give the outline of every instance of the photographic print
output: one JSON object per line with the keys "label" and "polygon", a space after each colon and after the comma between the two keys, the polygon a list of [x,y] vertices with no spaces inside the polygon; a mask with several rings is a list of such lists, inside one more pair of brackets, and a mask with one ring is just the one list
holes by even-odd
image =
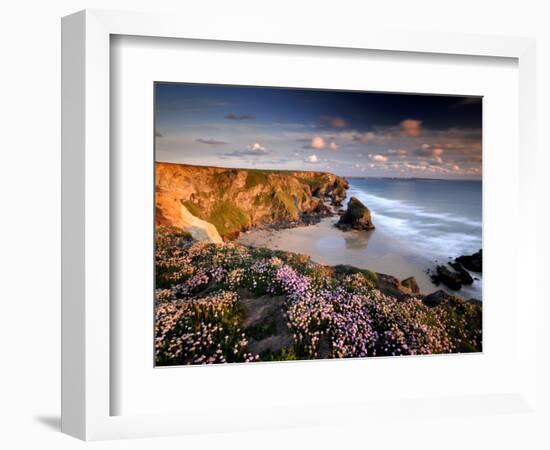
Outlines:
{"label": "photographic print", "polygon": [[156,82],[155,88],[155,366],[162,366],[482,352],[482,98],[473,97]]}

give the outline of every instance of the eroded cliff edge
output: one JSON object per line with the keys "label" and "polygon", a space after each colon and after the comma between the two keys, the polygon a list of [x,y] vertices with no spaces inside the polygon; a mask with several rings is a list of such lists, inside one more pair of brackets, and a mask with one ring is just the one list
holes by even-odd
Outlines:
{"label": "eroded cliff edge", "polygon": [[191,234],[196,239],[216,242],[236,238],[240,232],[253,227],[264,226],[284,227],[312,223],[333,213],[330,205],[339,207],[346,196],[348,181],[331,173],[302,171],[279,171],[209,167],[167,163],[156,163],[156,224],[176,227]]}

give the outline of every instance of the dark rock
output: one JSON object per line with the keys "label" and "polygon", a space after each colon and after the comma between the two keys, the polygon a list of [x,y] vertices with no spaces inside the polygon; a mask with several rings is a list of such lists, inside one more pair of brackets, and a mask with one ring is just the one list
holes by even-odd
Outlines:
{"label": "dark rock", "polygon": [[459,257],[454,260],[461,264],[468,270],[475,272],[482,272],[482,250],[480,249],[479,251],[471,255],[464,255]]}
{"label": "dark rock", "polygon": [[[414,292],[408,287],[403,285],[399,280],[399,279],[391,275],[380,273],[376,273],[377,281],[377,287],[383,294],[394,297],[399,300],[403,301],[409,299],[414,296],[417,296],[418,292]],[[412,278],[414,281],[414,277],[409,277]]]}
{"label": "dark rock", "polygon": [[444,302],[445,301],[453,298],[454,297],[442,290],[439,290],[435,292],[428,295],[424,297],[423,302],[428,306],[436,306]]}
{"label": "dark rock", "polygon": [[386,274],[380,273],[376,273],[378,284],[378,288],[383,294],[393,296],[397,298],[402,298],[403,294],[400,289],[400,285],[399,281],[396,277]]}
{"label": "dark rock", "polygon": [[440,265],[436,267],[437,274],[437,278],[440,282],[444,284],[449,288],[453,290],[458,290],[462,287],[461,276],[456,272],[452,271],[445,266]]}
{"label": "dark rock", "polygon": [[341,216],[336,226],[344,231],[347,231],[351,229],[362,230],[371,230],[375,228],[372,222],[370,210],[359,200],[355,197],[351,197],[348,203],[346,212]]}
{"label": "dark rock", "polygon": [[286,319],[283,312],[284,296],[266,296],[254,297],[248,292],[243,290],[239,292],[239,306],[243,312],[243,324],[244,330],[249,338],[247,347],[249,351],[255,354],[262,354],[268,352],[275,353],[279,352],[284,348],[292,347],[293,343],[293,338],[291,333],[286,324]]}
{"label": "dark rock", "polygon": [[462,284],[466,285],[470,285],[474,282],[472,277],[468,272],[462,265],[461,263],[456,262],[452,263],[452,262],[448,264],[459,274],[459,276],[462,283]]}
{"label": "dark rock", "polygon": [[408,289],[413,293],[418,293],[420,292],[419,287],[414,277],[410,277],[401,281],[401,285]]}
{"label": "dark rock", "polygon": [[466,301],[466,303],[474,305],[481,307],[482,307],[482,302],[479,300],[474,298],[470,298],[470,299]]}

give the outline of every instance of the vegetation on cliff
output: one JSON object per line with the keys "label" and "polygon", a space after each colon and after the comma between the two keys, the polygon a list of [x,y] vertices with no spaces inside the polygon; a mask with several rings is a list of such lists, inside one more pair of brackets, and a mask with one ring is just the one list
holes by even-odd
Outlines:
{"label": "vegetation on cliff", "polygon": [[481,306],[444,294],[437,302],[426,302],[420,294],[397,297],[381,292],[383,277],[348,266],[329,267],[312,262],[308,256],[260,248],[253,248],[230,242],[216,244],[193,240],[189,234],[172,227],[157,227],[156,258],[155,344],[157,365],[171,365],[304,359],[426,354],[481,351]]}
{"label": "vegetation on cliff", "polygon": [[291,226],[303,223],[309,223],[332,213],[324,202],[340,205],[345,196],[348,185],[346,180],[329,173],[218,168],[164,163],[156,163],[156,225],[174,226],[186,231],[189,227],[188,220],[183,220],[182,215],[190,214],[213,225],[221,237],[227,240],[234,238],[242,231],[255,226]]}

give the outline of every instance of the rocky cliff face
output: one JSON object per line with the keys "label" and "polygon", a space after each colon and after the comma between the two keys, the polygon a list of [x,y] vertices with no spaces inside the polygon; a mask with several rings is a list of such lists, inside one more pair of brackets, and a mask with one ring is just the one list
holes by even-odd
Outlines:
{"label": "rocky cliff face", "polygon": [[345,179],[329,173],[317,172],[277,171],[207,167],[165,163],[156,163],[156,224],[173,226],[189,232],[194,237],[215,242],[234,238],[242,231],[251,227],[268,225],[279,226],[290,226],[313,222],[332,213],[326,202],[338,207],[345,197],[348,184]]}

